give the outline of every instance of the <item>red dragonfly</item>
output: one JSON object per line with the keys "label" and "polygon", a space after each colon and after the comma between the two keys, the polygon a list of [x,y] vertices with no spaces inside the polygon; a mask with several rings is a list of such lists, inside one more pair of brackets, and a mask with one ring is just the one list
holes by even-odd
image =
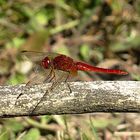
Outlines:
{"label": "red dragonfly", "polygon": [[[46,52],[42,52],[26,51],[22,51],[22,54],[37,64],[36,70],[39,75],[35,75],[37,76],[27,84],[35,84],[48,81],[57,80],[57,75],[59,71],[59,80],[62,81],[64,80],[65,81],[71,77],[73,77],[77,76],[79,70],[80,71],[86,71],[99,72],[111,74],[123,75],[127,75],[128,73],[128,72],[121,70],[113,69],[109,69],[101,68],[90,65],[83,62],[74,61],[72,58],[62,54]],[[41,78],[40,76],[41,72],[43,74]]]}
{"label": "red dragonfly", "polygon": [[[46,52],[41,52],[27,51],[23,51],[21,52],[31,60],[37,64],[37,72],[36,76],[27,83],[27,85],[34,84],[38,84],[44,82],[51,82],[53,83],[51,87],[51,89],[52,89],[58,85],[58,83],[62,82],[62,81],[66,82],[69,79],[78,75],[78,71],[84,71],[101,72],[111,74],[124,75],[129,74],[125,71],[114,69],[107,69],[103,68],[95,67],[91,65],[87,64],[83,62],[74,61],[72,58],[62,54]],[[38,105],[41,101],[37,104]],[[69,86],[68,83],[67,85]],[[42,97],[43,98],[45,95]]]}

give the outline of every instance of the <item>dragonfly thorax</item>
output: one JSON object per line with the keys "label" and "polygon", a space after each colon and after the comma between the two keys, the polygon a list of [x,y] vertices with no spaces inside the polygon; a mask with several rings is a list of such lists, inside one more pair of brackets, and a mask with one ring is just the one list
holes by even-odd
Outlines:
{"label": "dragonfly thorax", "polygon": [[41,61],[41,65],[46,69],[48,69],[50,66],[51,61],[50,60],[48,57],[46,57]]}

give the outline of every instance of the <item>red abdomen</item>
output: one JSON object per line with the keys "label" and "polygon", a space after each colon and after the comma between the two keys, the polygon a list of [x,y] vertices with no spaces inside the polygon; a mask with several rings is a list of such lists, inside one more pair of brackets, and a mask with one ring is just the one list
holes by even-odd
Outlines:
{"label": "red abdomen", "polygon": [[71,71],[76,70],[76,66],[72,58],[68,57],[64,55],[60,55],[56,57],[53,59],[53,65],[55,69],[66,71]]}
{"label": "red abdomen", "polygon": [[114,69],[108,69],[96,67],[90,65],[82,62],[76,62],[77,70],[86,71],[100,72],[112,74],[124,75],[129,74],[125,71]]}

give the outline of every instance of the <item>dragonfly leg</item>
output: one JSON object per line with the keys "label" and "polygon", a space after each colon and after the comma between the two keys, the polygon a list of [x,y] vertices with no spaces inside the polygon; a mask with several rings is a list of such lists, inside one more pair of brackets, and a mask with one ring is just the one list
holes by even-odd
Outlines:
{"label": "dragonfly leg", "polygon": [[[52,76],[52,71],[54,70],[51,70],[49,74],[45,80],[44,79],[44,84],[45,82],[50,83],[54,76]],[[49,81],[49,79],[50,79],[50,80]]]}
{"label": "dragonfly leg", "polygon": [[71,94],[72,92],[71,87],[70,86],[68,82],[67,84],[67,81],[70,76],[70,72],[68,72],[68,74],[64,82],[65,82]]}
{"label": "dragonfly leg", "polygon": [[[40,75],[38,75],[34,77],[26,83],[25,87],[28,86],[38,84],[33,81],[36,81],[36,79],[41,80],[41,81],[45,78],[38,76]],[[16,99],[15,106],[17,104],[18,100],[23,94],[24,93],[20,93],[17,97]],[[43,76],[45,76],[44,74]]]}
{"label": "dragonfly leg", "polygon": [[[53,67],[52,69],[49,75],[50,75],[49,78],[49,82],[52,82],[53,79],[54,81],[49,89],[46,90],[46,91],[39,101],[35,106],[34,108],[30,113],[30,114],[34,114],[33,113],[36,109],[38,105],[42,102],[43,98],[45,97],[47,93],[51,93],[51,92],[55,87],[56,89],[56,87],[60,81],[64,78],[65,75],[64,75],[58,79],[56,81],[56,77]],[[67,85],[71,94],[72,91],[69,84],[68,85],[67,81],[70,75],[70,71],[66,76],[65,81],[64,81]]]}
{"label": "dragonfly leg", "polygon": [[[30,111],[30,114],[34,114],[33,113],[36,109],[38,105],[42,102],[43,98],[45,97],[47,93],[50,93],[50,90],[49,89],[47,90],[46,91],[43,95],[39,101],[35,106],[33,109],[33,110]],[[55,76],[54,74],[55,74],[53,71],[52,69],[49,75],[49,79],[50,77],[52,81]],[[50,82],[51,82],[51,81],[50,80]],[[51,85],[51,87],[52,87],[52,86]]]}
{"label": "dragonfly leg", "polygon": [[55,72],[54,74],[53,70],[51,70],[51,74],[54,76],[50,77],[49,83],[50,82],[55,78],[56,80],[55,76]]}
{"label": "dragonfly leg", "polygon": [[43,98],[45,97],[47,93],[49,93],[48,89],[44,94],[39,101],[35,106],[30,112],[29,114],[33,114],[33,113],[41,102],[42,102]]}
{"label": "dragonfly leg", "polygon": [[[72,92],[72,91],[69,84],[67,82],[68,78],[69,78],[71,73],[69,72],[67,72],[67,75],[64,75],[59,78],[60,79],[54,80],[56,81],[54,82],[53,82],[51,87],[50,90],[54,89],[55,86],[55,89],[58,84],[59,82],[60,84],[60,81],[64,78],[66,79],[64,81],[65,83],[69,89],[70,93]],[[54,78],[56,79],[55,76],[55,72],[54,74]],[[67,77],[64,77],[65,76]]]}
{"label": "dragonfly leg", "polygon": [[[23,94],[24,93],[20,93],[17,97],[14,105],[17,105],[18,100]],[[26,85],[25,84],[25,86],[26,86]]]}
{"label": "dragonfly leg", "polygon": [[70,92],[71,94],[72,92],[71,88],[69,84],[69,83],[66,82],[66,84]]}
{"label": "dragonfly leg", "polygon": [[14,105],[17,105],[18,100],[23,94],[24,93],[20,93],[17,97]]}
{"label": "dragonfly leg", "polygon": [[68,74],[65,80],[65,84],[66,83],[68,88],[69,88],[70,93],[72,93],[72,90],[68,82],[67,81],[70,77],[71,76],[75,77],[76,75],[77,77],[77,71],[70,71],[72,72],[68,72]]}

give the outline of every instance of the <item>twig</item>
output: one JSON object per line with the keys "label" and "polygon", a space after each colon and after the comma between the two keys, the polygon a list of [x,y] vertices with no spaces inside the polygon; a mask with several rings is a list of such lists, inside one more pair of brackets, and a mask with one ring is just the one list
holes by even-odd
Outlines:
{"label": "twig", "polygon": [[[30,112],[34,107],[40,99],[45,92],[47,87],[51,86],[50,84],[30,86],[21,85],[11,86],[0,86],[0,117],[5,117],[26,116],[30,115],[57,114],[78,114],[82,113],[105,112],[140,112],[140,82],[136,81],[98,81],[94,82],[75,82],[69,83],[73,93],[70,93],[68,87],[63,83],[57,87],[50,93],[48,92],[42,101],[37,107],[33,114],[30,114]],[[17,96],[22,93],[22,95],[16,102]]]}

